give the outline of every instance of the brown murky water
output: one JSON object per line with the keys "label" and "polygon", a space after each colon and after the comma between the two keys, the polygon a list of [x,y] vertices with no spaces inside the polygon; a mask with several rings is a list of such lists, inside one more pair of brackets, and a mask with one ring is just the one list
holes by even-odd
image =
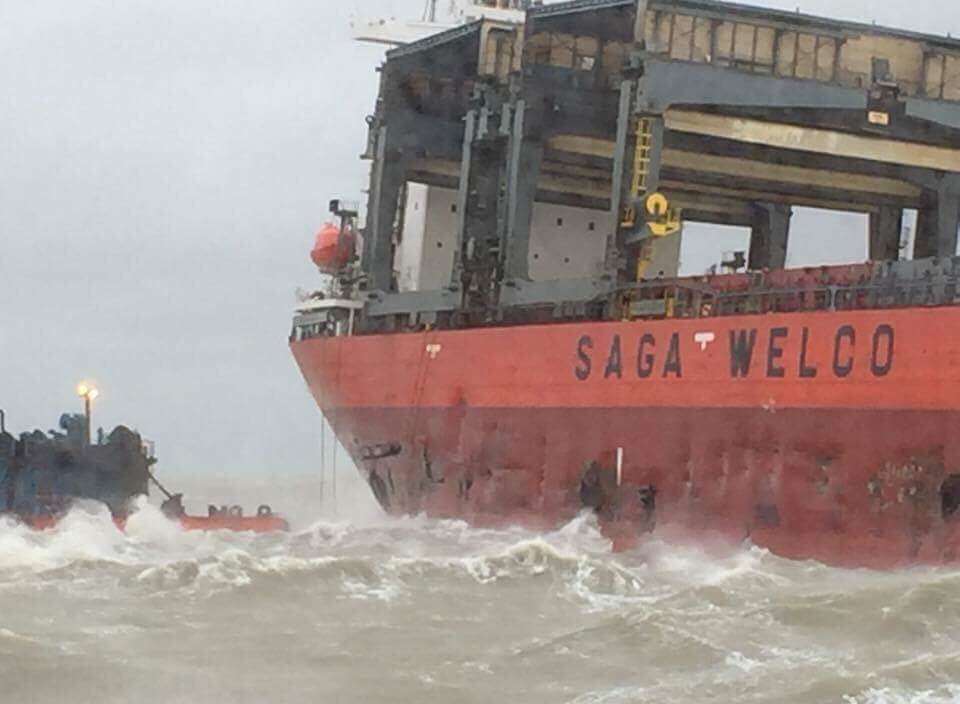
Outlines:
{"label": "brown murky water", "polygon": [[0,524],[0,702],[192,703],[433,703],[616,704],[634,702],[942,703],[960,701],[960,571],[926,570],[885,574],[834,570],[815,564],[786,562],[754,548],[716,557],[693,547],[653,543],[626,555],[613,555],[588,517],[546,536],[514,531],[477,531],[459,523],[380,518],[356,484],[342,488],[339,517],[317,516],[317,484],[303,481],[280,491],[277,482],[234,490],[256,504],[264,495],[294,513],[295,532],[275,537],[184,534],[146,506],[123,535],[95,508],[78,509],[55,533],[35,534],[7,523]]}

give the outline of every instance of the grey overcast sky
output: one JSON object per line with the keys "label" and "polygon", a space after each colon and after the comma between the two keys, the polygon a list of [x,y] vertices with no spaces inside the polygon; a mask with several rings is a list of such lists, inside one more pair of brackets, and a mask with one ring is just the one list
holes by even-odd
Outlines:
{"label": "grey overcast sky", "polygon": [[[14,429],[54,427],[61,411],[77,407],[76,381],[93,377],[103,389],[97,420],[105,425],[127,422],[158,443],[165,472],[304,473],[319,467],[319,417],[285,345],[296,286],[316,281],[307,253],[330,196],[360,197],[368,167],[358,159],[377,86],[376,66],[383,50],[349,41],[350,16],[415,16],[423,9],[421,0],[0,0],[0,404]],[[803,0],[801,10],[943,34],[960,34],[960,10],[944,0],[881,3],[858,0]],[[796,0],[766,4],[794,10]]]}

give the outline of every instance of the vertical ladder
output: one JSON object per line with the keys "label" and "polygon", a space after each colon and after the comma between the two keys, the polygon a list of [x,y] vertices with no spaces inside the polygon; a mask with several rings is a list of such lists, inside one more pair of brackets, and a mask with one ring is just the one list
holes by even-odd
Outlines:
{"label": "vertical ladder", "polygon": [[647,182],[651,158],[652,144],[652,121],[648,118],[640,118],[638,126],[636,146],[634,157],[632,192],[633,198],[638,198],[647,192]]}

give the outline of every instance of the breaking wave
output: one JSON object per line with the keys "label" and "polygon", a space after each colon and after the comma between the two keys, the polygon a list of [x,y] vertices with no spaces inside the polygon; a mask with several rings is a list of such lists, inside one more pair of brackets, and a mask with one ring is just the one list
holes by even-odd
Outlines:
{"label": "breaking wave", "polygon": [[[92,504],[76,508],[56,529],[40,533],[0,520],[0,661],[0,678],[22,667],[58,673],[70,657],[108,675],[121,665],[115,653],[143,654],[143,668],[169,675],[173,693],[202,683],[191,667],[201,652],[209,678],[237,684],[235,701],[304,701],[297,693],[310,682],[311,700],[332,699],[349,686],[353,695],[342,701],[523,701],[580,704],[661,701],[759,701],[918,704],[960,701],[960,572],[929,569],[895,573],[834,570],[818,564],[788,562],[751,546],[721,555],[698,547],[651,541],[631,553],[613,554],[592,517],[583,516],[553,533],[473,529],[461,522],[378,518],[358,523],[323,519],[285,536],[184,532],[145,503],[120,533],[105,510]],[[100,695],[98,701],[189,701],[151,696],[143,680],[126,680],[121,677],[115,699]],[[31,701],[61,701],[40,687]]]}

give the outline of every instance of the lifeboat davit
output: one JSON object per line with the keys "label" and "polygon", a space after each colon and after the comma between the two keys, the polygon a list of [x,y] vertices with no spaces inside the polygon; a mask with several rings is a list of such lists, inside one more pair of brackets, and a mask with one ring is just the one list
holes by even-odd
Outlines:
{"label": "lifeboat davit", "polygon": [[341,228],[334,223],[326,223],[317,234],[314,246],[311,252],[311,258],[314,264],[324,273],[335,274],[344,269],[353,257],[356,243],[356,238],[352,228],[348,227]]}

